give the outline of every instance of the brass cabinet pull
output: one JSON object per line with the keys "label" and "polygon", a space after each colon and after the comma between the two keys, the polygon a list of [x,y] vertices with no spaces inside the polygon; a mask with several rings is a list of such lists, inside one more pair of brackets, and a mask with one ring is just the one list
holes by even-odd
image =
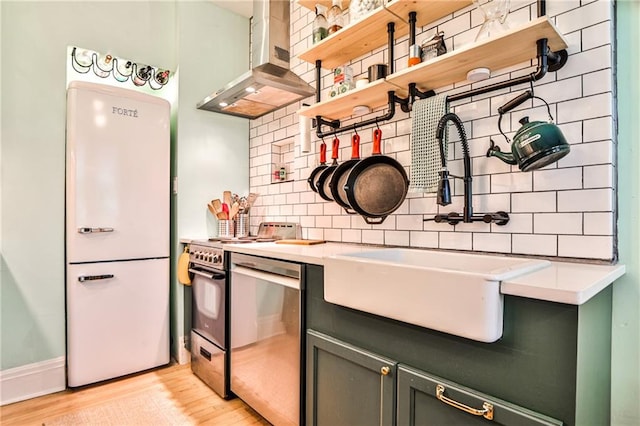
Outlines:
{"label": "brass cabinet pull", "polygon": [[383,366],[380,371],[383,376],[385,376],[389,374],[390,372],[390,368],[387,366]]}
{"label": "brass cabinet pull", "polygon": [[477,416],[481,416],[489,420],[493,420],[493,405],[487,402],[483,402],[483,409],[478,409],[470,407],[462,403],[449,398],[444,396],[445,388],[443,385],[438,384],[436,387],[436,398],[442,402],[466,412]]}

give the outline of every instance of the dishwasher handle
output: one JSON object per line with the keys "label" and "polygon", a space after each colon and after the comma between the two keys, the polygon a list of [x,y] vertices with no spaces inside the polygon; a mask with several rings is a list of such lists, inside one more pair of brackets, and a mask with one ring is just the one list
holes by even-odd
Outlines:
{"label": "dishwasher handle", "polygon": [[[270,273],[248,268],[242,266],[234,265],[232,268],[232,274],[242,275],[266,281],[271,282],[294,289],[299,290],[301,289],[301,280],[277,274]],[[232,278],[232,286],[234,280]]]}

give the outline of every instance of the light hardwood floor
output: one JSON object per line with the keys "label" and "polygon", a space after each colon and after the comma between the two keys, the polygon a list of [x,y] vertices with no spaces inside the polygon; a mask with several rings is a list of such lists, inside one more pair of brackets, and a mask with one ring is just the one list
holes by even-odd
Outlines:
{"label": "light hardwood floor", "polygon": [[155,393],[155,397],[169,399],[168,404],[172,409],[180,412],[185,417],[185,424],[200,425],[238,426],[270,424],[238,398],[225,401],[216,394],[192,373],[189,365],[179,365],[175,364],[159,369],[74,390],[68,390],[0,407],[0,422],[3,426],[16,425],[44,425],[61,417],[96,406],[103,406],[110,400],[120,400],[127,397],[133,398],[151,392]]}

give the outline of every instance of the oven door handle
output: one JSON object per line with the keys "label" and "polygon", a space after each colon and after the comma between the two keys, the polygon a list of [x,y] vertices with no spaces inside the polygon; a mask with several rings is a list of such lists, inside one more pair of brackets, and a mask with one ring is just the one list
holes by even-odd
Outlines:
{"label": "oven door handle", "polygon": [[190,272],[203,277],[216,280],[223,279],[225,278],[225,274],[217,273],[206,270],[204,270],[193,268],[189,268],[189,272]]}
{"label": "oven door handle", "polygon": [[[237,274],[259,279],[266,281],[271,282],[291,288],[295,289],[300,290],[301,286],[300,284],[300,280],[282,275],[265,272],[236,265],[234,265],[232,269],[232,274]],[[232,286],[234,280],[231,280]]]}

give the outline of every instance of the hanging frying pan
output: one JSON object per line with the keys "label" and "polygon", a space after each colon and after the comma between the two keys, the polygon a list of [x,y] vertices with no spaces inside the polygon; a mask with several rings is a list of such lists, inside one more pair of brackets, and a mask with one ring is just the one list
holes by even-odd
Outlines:
{"label": "hanging frying pan", "polygon": [[344,208],[348,214],[355,214],[356,212],[352,210],[348,202],[344,188],[349,174],[354,165],[358,163],[360,159],[359,150],[360,138],[358,134],[354,134],[352,137],[352,154],[351,159],[343,162],[336,168],[331,179],[330,186],[332,196],[334,201],[339,205]]}
{"label": "hanging frying pan", "polygon": [[318,194],[325,200],[329,201],[333,201],[330,186],[331,178],[334,172],[338,165],[339,143],[339,139],[335,136],[332,143],[332,163],[321,172],[319,177],[317,183]]}
{"label": "hanging frying pan", "polygon": [[368,224],[380,224],[401,205],[407,194],[409,183],[404,167],[394,159],[381,154],[381,141],[382,133],[380,129],[374,129],[372,156],[359,161],[351,170],[344,188],[349,204],[354,211],[361,215]]}
{"label": "hanging frying pan", "polygon": [[326,162],[326,143],[323,141],[320,146],[320,163],[311,173],[308,179],[309,185],[314,192],[318,192],[317,187],[317,180],[319,176],[321,171],[327,167]]}

